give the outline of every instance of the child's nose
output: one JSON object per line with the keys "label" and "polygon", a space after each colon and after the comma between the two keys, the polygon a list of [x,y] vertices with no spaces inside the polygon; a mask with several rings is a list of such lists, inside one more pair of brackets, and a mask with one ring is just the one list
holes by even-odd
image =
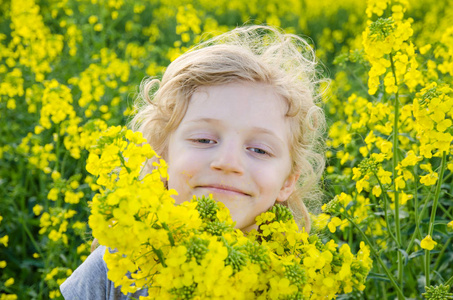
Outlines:
{"label": "child's nose", "polygon": [[244,167],[242,159],[242,148],[238,145],[229,144],[225,144],[218,147],[216,152],[210,165],[212,169],[230,173],[244,174]]}

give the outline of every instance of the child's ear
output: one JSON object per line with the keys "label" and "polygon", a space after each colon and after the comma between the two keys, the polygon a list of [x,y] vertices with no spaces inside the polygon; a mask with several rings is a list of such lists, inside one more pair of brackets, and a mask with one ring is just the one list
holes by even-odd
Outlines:
{"label": "child's ear", "polygon": [[276,200],[278,202],[285,202],[294,191],[298,180],[300,176],[300,173],[291,173],[285,181],[280,191]]}

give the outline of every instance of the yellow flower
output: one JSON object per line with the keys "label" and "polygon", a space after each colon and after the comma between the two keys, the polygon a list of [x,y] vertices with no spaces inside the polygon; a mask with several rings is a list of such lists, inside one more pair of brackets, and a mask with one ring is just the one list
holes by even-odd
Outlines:
{"label": "yellow flower", "polygon": [[422,160],[422,157],[420,156],[416,156],[413,150],[409,150],[405,158],[400,162],[403,167],[412,166],[413,166],[418,162]]}
{"label": "yellow flower", "polygon": [[451,127],[452,123],[453,122],[449,119],[445,119],[443,120],[437,124],[436,128],[439,132],[443,132],[449,128]]}
{"label": "yellow flower", "polygon": [[406,186],[406,181],[405,181],[403,176],[398,176],[395,180],[396,188],[397,190],[401,190],[405,188]]}
{"label": "yellow flower", "polygon": [[52,188],[49,192],[47,197],[49,200],[56,201],[58,198],[59,190],[55,188]]}
{"label": "yellow flower", "polygon": [[50,291],[49,294],[49,298],[52,299],[56,298],[60,296],[61,296],[61,294],[59,290],[52,290],[54,291]]}
{"label": "yellow flower", "polygon": [[334,233],[336,231],[336,227],[341,225],[342,224],[342,220],[340,218],[336,217],[334,217],[334,219],[333,217],[329,223],[328,222],[328,227],[331,233]]}
{"label": "yellow flower", "polygon": [[380,186],[378,185],[377,185],[373,187],[372,192],[374,196],[379,197],[380,197],[381,193],[382,195],[382,190]]}
{"label": "yellow flower", "polygon": [[449,228],[452,230],[453,230],[453,221],[452,221],[448,223],[447,226]]}
{"label": "yellow flower", "polygon": [[343,206],[345,207],[353,200],[351,195],[345,194],[347,193],[342,192],[338,197],[338,199]]}
{"label": "yellow flower", "polygon": [[100,23],[99,23],[94,26],[94,30],[99,32],[103,30],[103,25]]}
{"label": "yellow flower", "polygon": [[420,177],[420,183],[421,183],[427,186],[431,186],[435,184],[436,183],[438,178],[438,174],[435,172],[433,172],[431,173]]}
{"label": "yellow flower", "polygon": [[0,238],[0,244],[4,244],[2,245],[6,247],[8,246],[9,237],[10,236],[6,235]]}
{"label": "yellow flower", "polygon": [[352,178],[354,180],[358,180],[362,175],[362,173],[359,168],[355,168],[355,167],[351,170],[353,170],[353,174],[354,174]]}
{"label": "yellow flower", "polygon": [[427,235],[421,242],[420,247],[427,250],[433,250],[434,248],[437,244],[438,243],[433,240],[432,239],[430,235]]}
{"label": "yellow flower", "polygon": [[[323,213],[317,215],[313,215],[311,214],[310,216],[312,220],[312,224],[313,228],[318,229],[322,229],[326,227],[328,223],[330,216],[330,215]],[[323,209],[325,208],[323,205]],[[325,203],[324,205],[326,205]]]}
{"label": "yellow flower", "polygon": [[370,185],[368,181],[369,177],[367,174],[365,177],[356,182],[356,188],[359,194],[363,189],[367,190],[369,189],[369,185]]}
{"label": "yellow flower", "polygon": [[98,17],[94,15],[93,15],[91,16],[90,16],[88,20],[90,24],[93,24],[97,22],[98,21]]}
{"label": "yellow flower", "polygon": [[33,207],[33,211],[36,216],[40,215],[43,209],[43,206],[38,204],[37,204]]}
{"label": "yellow flower", "polygon": [[61,178],[61,174],[57,171],[54,170],[51,175],[52,179],[55,181],[60,178]]}
{"label": "yellow flower", "polygon": [[431,48],[432,46],[431,44],[427,44],[427,45],[420,47],[419,50],[422,55],[426,54]]}
{"label": "yellow flower", "polygon": [[14,284],[15,281],[14,278],[10,277],[12,278],[9,278],[9,279],[5,281],[4,286],[7,287],[8,287]]}
{"label": "yellow flower", "polygon": [[392,182],[391,175],[392,177],[392,173],[388,171],[386,171],[382,168],[380,168],[377,174],[382,184],[389,184]]}

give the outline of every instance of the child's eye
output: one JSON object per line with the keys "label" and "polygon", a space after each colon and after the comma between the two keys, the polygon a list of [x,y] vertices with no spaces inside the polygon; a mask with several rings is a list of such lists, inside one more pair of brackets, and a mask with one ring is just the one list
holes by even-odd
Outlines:
{"label": "child's eye", "polygon": [[201,138],[197,139],[193,139],[192,141],[197,143],[206,144],[214,144],[215,142],[215,141],[210,139],[204,138]]}
{"label": "child's eye", "polygon": [[268,152],[264,150],[259,148],[252,147],[248,149],[258,154],[266,155],[270,155],[269,154]]}

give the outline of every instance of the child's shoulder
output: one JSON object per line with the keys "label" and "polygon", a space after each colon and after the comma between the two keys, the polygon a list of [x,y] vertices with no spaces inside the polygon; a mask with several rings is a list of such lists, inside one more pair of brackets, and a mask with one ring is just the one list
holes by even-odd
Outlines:
{"label": "child's shoulder", "polygon": [[87,299],[125,300],[147,295],[147,291],[143,290],[132,294],[125,295],[121,293],[120,288],[115,288],[113,283],[107,277],[107,267],[103,258],[105,253],[106,247],[104,246],[99,246],[96,250],[91,253],[88,257],[72,274],[60,287],[61,293],[66,300]]}

